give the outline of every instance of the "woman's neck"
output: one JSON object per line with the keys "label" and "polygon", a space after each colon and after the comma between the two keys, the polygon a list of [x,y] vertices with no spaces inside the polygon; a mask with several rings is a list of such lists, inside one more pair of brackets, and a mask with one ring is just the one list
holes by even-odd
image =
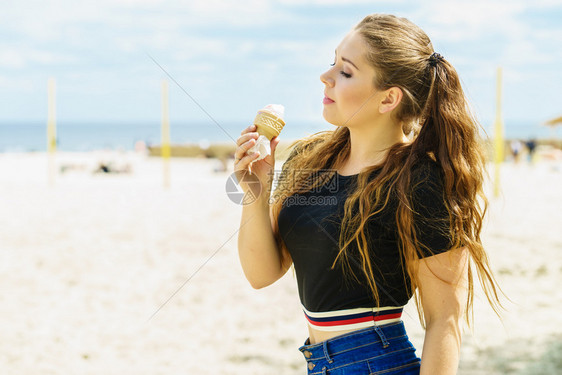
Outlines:
{"label": "woman's neck", "polygon": [[382,163],[385,159],[390,148],[397,143],[409,142],[402,130],[402,126],[388,119],[387,121],[376,123],[378,124],[366,124],[366,126],[349,128],[350,134],[350,151],[348,156],[340,168],[340,173],[351,174],[359,173],[364,168]]}

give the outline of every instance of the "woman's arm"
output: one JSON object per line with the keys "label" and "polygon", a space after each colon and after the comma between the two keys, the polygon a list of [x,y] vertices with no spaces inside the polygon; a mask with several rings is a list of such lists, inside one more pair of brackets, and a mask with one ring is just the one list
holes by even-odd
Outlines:
{"label": "woman's arm", "polygon": [[246,277],[252,286],[257,289],[265,287],[273,283],[283,276],[287,271],[292,263],[290,256],[286,251],[281,251],[277,245],[274,235],[270,213],[268,200],[269,196],[268,192],[262,192],[257,201],[243,207],[242,214],[241,225],[238,237],[239,258]]}
{"label": "woman's arm", "polygon": [[421,375],[445,375],[456,374],[459,362],[461,339],[461,322],[467,301],[468,263],[468,250],[463,247],[419,260],[419,284],[426,325],[426,329],[421,362]]}
{"label": "woman's arm", "polygon": [[[240,228],[238,234],[238,248],[240,261],[246,277],[252,286],[257,289],[262,288],[271,284],[283,276],[290,267],[292,262],[288,253],[279,249],[276,242],[272,225],[269,202],[271,187],[271,178],[275,162],[274,153],[279,141],[279,137],[275,137],[270,141],[271,155],[267,155],[264,159],[254,163],[252,168],[254,176],[258,178],[261,186],[261,191],[257,199],[253,202],[243,206]],[[255,144],[258,137],[255,125],[251,125],[243,131],[237,141],[238,146],[235,152],[235,172],[240,182],[240,186],[245,193],[249,190],[248,184],[244,182],[249,171],[249,166],[255,159],[257,155],[248,155],[247,151]],[[255,182],[255,178],[250,180]]]}

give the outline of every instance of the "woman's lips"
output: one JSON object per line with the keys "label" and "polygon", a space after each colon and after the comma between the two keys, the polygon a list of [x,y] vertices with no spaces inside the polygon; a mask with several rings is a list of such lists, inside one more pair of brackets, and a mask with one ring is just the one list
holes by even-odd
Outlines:
{"label": "woman's lips", "polygon": [[335,102],[331,99],[325,96],[323,100],[323,104],[330,104]]}

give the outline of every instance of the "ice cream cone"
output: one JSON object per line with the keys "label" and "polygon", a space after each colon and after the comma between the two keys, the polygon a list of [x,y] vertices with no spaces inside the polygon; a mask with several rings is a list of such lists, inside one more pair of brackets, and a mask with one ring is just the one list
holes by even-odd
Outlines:
{"label": "ice cream cone", "polygon": [[279,135],[285,124],[283,119],[284,113],[284,109],[283,105],[271,104],[258,111],[253,123],[256,125],[257,131],[260,134],[256,141],[256,144],[249,149],[246,153],[251,154],[255,152],[259,152],[259,156],[249,165],[249,170],[251,175],[251,166],[253,162],[263,159],[268,155],[271,155],[270,143],[272,138]]}
{"label": "ice cream cone", "polygon": [[285,124],[283,118],[273,111],[269,111],[267,107],[258,112],[254,120],[254,124],[256,125],[258,134],[266,136],[270,140],[275,136],[279,135]]}

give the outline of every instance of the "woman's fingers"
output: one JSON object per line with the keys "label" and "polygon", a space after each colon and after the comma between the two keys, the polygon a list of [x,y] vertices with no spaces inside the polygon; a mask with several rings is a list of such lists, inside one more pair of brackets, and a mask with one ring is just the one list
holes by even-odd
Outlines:
{"label": "woman's fingers", "polygon": [[244,134],[237,139],[237,146],[239,146],[251,139],[257,139],[259,136],[260,135],[256,132],[250,132]]}
{"label": "woman's fingers", "polygon": [[247,169],[249,164],[259,157],[259,152],[255,152],[257,153],[253,153],[250,155],[246,155],[239,159],[235,159],[235,170],[240,170]]}
{"label": "woman's fingers", "polygon": [[245,142],[240,145],[236,150],[234,155],[235,159],[239,160],[243,158],[248,150],[256,144],[256,140],[252,138]]}
{"label": "woman's fingers", "polygon": [[254,146],[259,135],[256,131],[256,125],[250,125],[245,129],[241,132],[241,136],[237,140],[237,148],[234,154],[235,158],[235,165],[237,169],[242,168],[246,168],[248,164],[256,158],[258,154],[246,155],[247,151],[253,146]]}
{"label": "woman's fingers", "polygon": [[276,137],[272,138],[270,145],[271,151],[271,155],[274,155],[276,148],[278,145],[280,141],[279,137],[277,135]]}
{"label": "woman's fingers", "polygon": [[241,132],[241,135],[243,135],[249,132],[254,131],[256,130],[256,126],[253,124],[249,126]]}

